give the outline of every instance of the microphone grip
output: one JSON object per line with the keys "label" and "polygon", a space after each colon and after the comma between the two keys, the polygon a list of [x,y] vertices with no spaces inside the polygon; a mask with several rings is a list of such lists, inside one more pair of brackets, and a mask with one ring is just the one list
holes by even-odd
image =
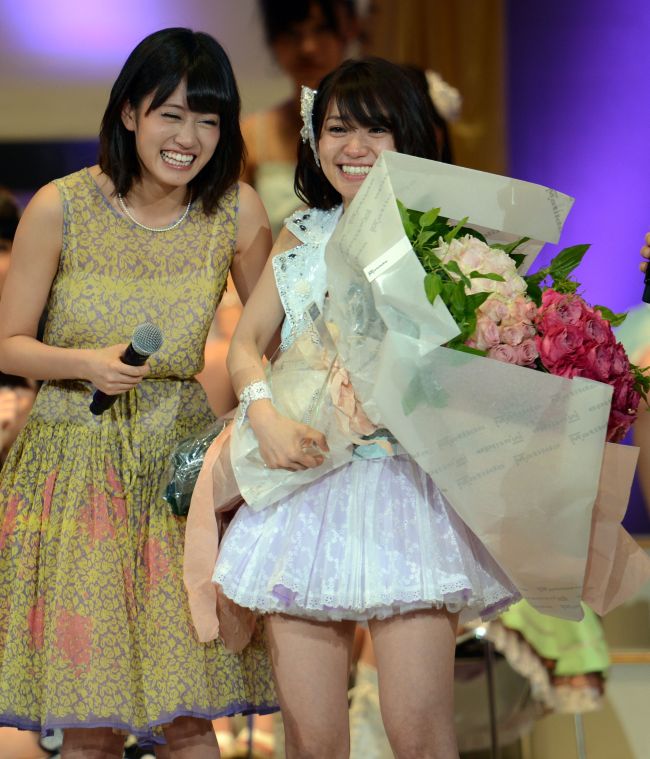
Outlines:
{"label": "microphone grip", "polygon": [[[92,414],[96,415],[100,415],[110,408],[116,401],[119,394],[113,395],[109,395],[98,389],[93,394],[92,400],[89,407]],[[133,347],[130,342],[121,358],[122,362],[128,365],[135,366],[142,366],[147,360],[150,355],[138,353]]]}
{"label": "microphone grip", "polygon": [[645,285],[643,294],[642,298],[643,302],[650,304],[650,261],[649,259],[644,279],[644,285]]}

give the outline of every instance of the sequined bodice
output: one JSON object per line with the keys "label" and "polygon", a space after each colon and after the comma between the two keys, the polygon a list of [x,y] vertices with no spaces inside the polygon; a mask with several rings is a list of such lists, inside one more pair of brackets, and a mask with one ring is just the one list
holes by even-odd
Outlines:
{"label": "sequined bodice", "polygon": [[282,330],[282,348],[286,349],[307,325],[305,314],[306,309],[312,301],[322,308],[326,292],[325,248],[341,216],[342,206],[330,210],[312,209],[296,212],[286,220],[286,226],[300,241],[299,245],[274,257],[273,266],[278,290],[286,315]]}

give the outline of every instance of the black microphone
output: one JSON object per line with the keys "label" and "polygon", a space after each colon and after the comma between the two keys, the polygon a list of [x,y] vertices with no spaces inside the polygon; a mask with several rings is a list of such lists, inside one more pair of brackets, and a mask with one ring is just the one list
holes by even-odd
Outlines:
{"label": "black microphone", "polygon": [[649,259],[647,266],[644,279],[644,285],[645,285],[643,294],[642,298],[643,302],[650,304],[650,261]]}
{"label": "black microphone", "polygon": [[[150,323],[144,323],[137,326],[133,334],[132,339],[121,358],[122,363],[133,366],[141,366],[146,362],[150,355],[159,350],[163,342],[162,333],[158,327]],[[97,388],[94,393],[89,409],[95,415],[100,415],[114,404],[119,394],[108,395]]]}

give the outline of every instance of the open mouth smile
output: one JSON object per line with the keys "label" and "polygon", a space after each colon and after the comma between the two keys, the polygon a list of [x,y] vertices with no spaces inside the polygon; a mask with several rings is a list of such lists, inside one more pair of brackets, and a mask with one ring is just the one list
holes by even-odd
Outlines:
{"label": "open mouth smile", "polygon": [[161,157],[166,164],[175,168],[189,168],[195,160],[195,155],[180,153],[173,151],[162,150],[160,153]]}

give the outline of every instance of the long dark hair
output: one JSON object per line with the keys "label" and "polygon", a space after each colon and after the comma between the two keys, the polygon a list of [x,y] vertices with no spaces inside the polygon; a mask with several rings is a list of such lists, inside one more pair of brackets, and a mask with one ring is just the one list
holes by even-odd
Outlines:
{"label": "long dark hair", "polygon": [[[416,87],[402,67],[380,58],[366,58],[346,61],[322,80],[314,101],[312,121],[317,141],[322,129],[328,106],[333,101],[337,104],[340,116],[345,124],[358,124],[365,127],[379,126],[391,131],[398,152],[436,160],[439,155],[431,100],[420,88]],[[341,196],[332,186],[318,166],[308,143],[300,143],[295,180],[295,189],[298,196],[311,207],[329,209],[341,203]]]}
{"label": "long dark hair", "polygon": [[111,179],[118,194],[125,195],[141,175],[141,168],[136,149],[134,134],[125,127],[122,121],[122,110],[127,103],[135,110],[147,96],[154,95],[148,111],[161,106],[182,81],[186,82],[189,109],[198,113],[214,113],[220,116],[220,141],[213,155],[189,186],[194,198],[202,201],[205,212],[210,214],[215,211],[223,194],[237,181],[244,163],[245,150],[239,124],[240,98],[230,62],[221,45],[210,35],[184,28],[168,28],[153,33],[140,42],[129,56],[112,88],[108,104],[101,124],[99,166]]}

